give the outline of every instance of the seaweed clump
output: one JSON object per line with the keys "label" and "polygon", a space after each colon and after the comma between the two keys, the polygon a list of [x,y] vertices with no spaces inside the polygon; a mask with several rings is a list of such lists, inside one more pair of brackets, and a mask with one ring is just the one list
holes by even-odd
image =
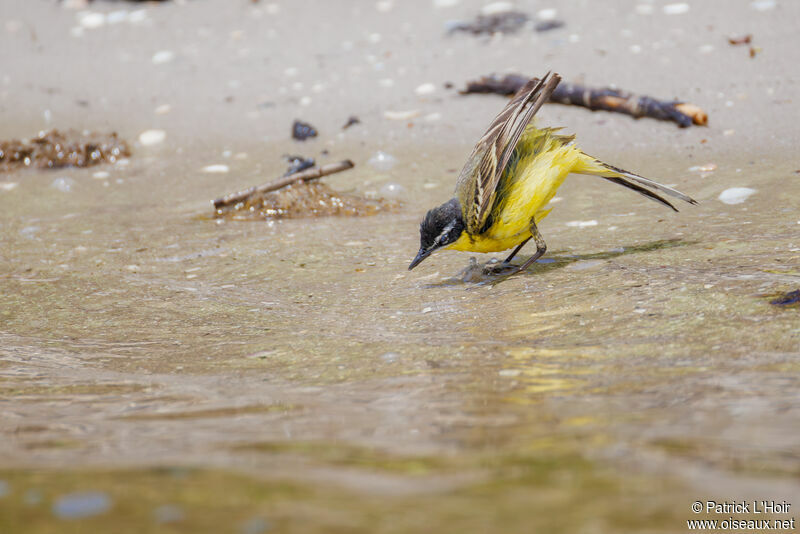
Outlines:
{"label": "seaweed clump", "polygon": [[118,159],[130,156],[131,152],[128,144],[113,132],[109,134],[101,134],[90,132],[76,132],[71,130],[64,132],[55,129],[48,131],[42,131],[34,138],[26,141],[12,140],[0,142],[0,172],[16,170],[20,168],[31,167],[43,169],[54,169],[66,167],[88,167],[102,163],[115,163]]}
{"label": "seaweed clump", "polygon": [[325,184],[317,181],[310,182],[300,181],[277,190],[251,197],[230,207],[215,210],[215,217],[239,220],[301,218],[329,216],[369,216],[394,209],[398,204],[382,199],[369,199],[350,194],[337,192]]}

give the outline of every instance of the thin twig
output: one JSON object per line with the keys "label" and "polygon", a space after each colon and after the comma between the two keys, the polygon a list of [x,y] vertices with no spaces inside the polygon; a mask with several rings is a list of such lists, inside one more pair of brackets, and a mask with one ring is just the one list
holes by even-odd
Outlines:
{"label": "thin twig", "polygon": [[326,165],[316,168],[309,169],[283,177],[270,183],[252,187],[245,190],[230,194],[214,200],[213,202],[215,209],[237,204],[245,201],[255,195],[262,194],[277,190],[300,181],[310,181],[328,175],[344,171],[354,167],[353,161],[348,160],[338,162]]}
{"label": "thin twig", "polygon": [[[552,94],[549,101],[561,104],[583,106],[593,111],[602,110],[626,114],[636,118],[645,117],[674,122],[683,128],[692,125],[706,125],[708,120],[707,114],[698,106],[678,101],[661,101],[651,97],[610,88],[591,88],[576,84],[561,83]],[[530,78],[515,74],[510,74],[502,77],[496,75],[486,76],[468,83],[466,88],[460,94],[477,93],[494,93],[508,95],[515,94]]]}

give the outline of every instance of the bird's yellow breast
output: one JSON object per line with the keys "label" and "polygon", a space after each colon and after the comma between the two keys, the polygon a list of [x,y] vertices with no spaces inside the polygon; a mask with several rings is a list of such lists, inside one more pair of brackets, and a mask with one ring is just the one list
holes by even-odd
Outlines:
{"label": "bird's yellow breast", "polygon": [[480,234],[472,235],[463,232],[458,240],[446,248],[456,250],[478,252],[498,252],[513,248],[531,236],[530,223],[532,217],[537,223],[551,211],[545,208],[567,176],[578,162],[580,151],[571,144],[572,137],[555,135],[552,129],[539,129],[529,126],[515,150],[515,154],[498,185],[496,198],[491,213],[491,225]]}

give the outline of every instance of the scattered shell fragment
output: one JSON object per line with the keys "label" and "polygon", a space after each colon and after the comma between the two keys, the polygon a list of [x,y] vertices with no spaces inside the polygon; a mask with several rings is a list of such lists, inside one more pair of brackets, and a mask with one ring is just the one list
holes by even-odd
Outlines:
{"label": "scattered shell fragment", "polygon": [[511,11],[514,7],[511,2],[502,1],[498,1],[486,5],[480,10],[481,14],[486,15],[493,15],[504,12]]}
{"label": "scattered shell fragment", "polygon": [[229,169],[228,165],[222,164],[214,164],[206,166],[202,170],[202,172],[209,173],[214,173],[221,174],[228,173]]}
{"label": "scattered shell fragment", "polygon": [[110,175],[110,173],[106,171],[100,171],[93,173],[92,177],[96,179],[107,179]]}
{"label": "scattered shell fragment", "polygon": [[419,116],[421,112],[419,110],[415,110],[397,111],[388,110],[384,112],[384,117],[390,120],[409,120],[415,118]]}
{"label": "scattered shell fragment", "polygon": [[663,13],[670,15],[684,14],[688,12],[690,8],[689,3],[674,3],[672,4],[667,4],[662,7]]}
{"label": "scattered shell fragment", "polygon": [[717,165],[713,163],[708,163],[706,164],[693,166],[687,169],[691,172],[699,172],[703,173],[716,171]]}
{"label": "scattered shell fragment", "polygon": [[448,7],[452,7],[459,4],[461,0],[433,0],[433,3],[434,7],[441,8]]}
{"label": "scattered shell fragment", "polygon": [[732,205],[744,203],[752,194],[756,193],[755,189],[743,187],[737,187],[724,190],[718,197],[720,201],[726,204]]}
{"label": "scattered shell fragment", "polygon": [[0,183],[0,191],[10,191],[14,189],[18,186],[18,182],[3,181],[1,182]]}
{"label": "scattered shell fragment", "polygon": [[143,132],[139,135],[139,142],[144,146],[152,146],[164,142],[167,133],[163,130],[155,129],[151,129]]}

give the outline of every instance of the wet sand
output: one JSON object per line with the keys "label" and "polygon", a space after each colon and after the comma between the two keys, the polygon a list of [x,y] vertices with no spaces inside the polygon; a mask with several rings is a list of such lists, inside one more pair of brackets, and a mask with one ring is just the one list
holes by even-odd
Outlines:
{"label": "wet sand", "polygon": [[[347,532],[673,532],[684,529],[694,499],[774,499],[800,503],[798,361],[800,338],[798,308],[773,306],[769,301],[800,286],[800,187],[797,157],[797,5],[791,2],[690,2],[688,13],[670,15],[659,2],[565,3],[516,2],[528,14],[555,7],[564,28],[485,39],[446,34],[447,21],[474,17],[482,2],[343,2],[314,4],[313,17],[296,2],[219,1],[152,4],[95,1],[85,11],[50,2],[0,3],[0,139],[30,137],[51,128],[118,132],[134,152],[126,162],[83,169],[21,170],[0,174],[0,436],[0,532],[118,531]],[[681,129],[672,124],[548,104],[538,122],[566,126],[584,150],[606,161],[675,186],[701,202],[676,214],[590,176],[569,178],[542,229],[550,251],[530,272],[488,289],[452,281],[469,263],[469,253],[439,253],[410,273],[405,269],[418,247],[417,225],[425,210],[448,198],[465,155],[504,101],[491,95],[462,97],[445,87],[495,71],[540,74],[552,69],[571,81],[690,101],[707,109],[710,127]],[[336,190],[369,198],[388,196],[404,205],[396,212],[367,217],[248,221],[209,220],[212,198],[281,176],[286,154],[303,154],[324,163],[351,158],[357,168],[323,180]],[[59,498],[88,490],[102,493],[111,504],[79,520],[60,517]],[[294,118],[313,123],[320,135],[301,143],[289,138]],[[759,53],[728,44],[727,36],[752,33]],[[719,195],[735,187],[755,190],[739,204],[724,203]],[[378,150],[392,154],[395,164],[368,163]],[[355,114],[362,123],[340,129]]]}

